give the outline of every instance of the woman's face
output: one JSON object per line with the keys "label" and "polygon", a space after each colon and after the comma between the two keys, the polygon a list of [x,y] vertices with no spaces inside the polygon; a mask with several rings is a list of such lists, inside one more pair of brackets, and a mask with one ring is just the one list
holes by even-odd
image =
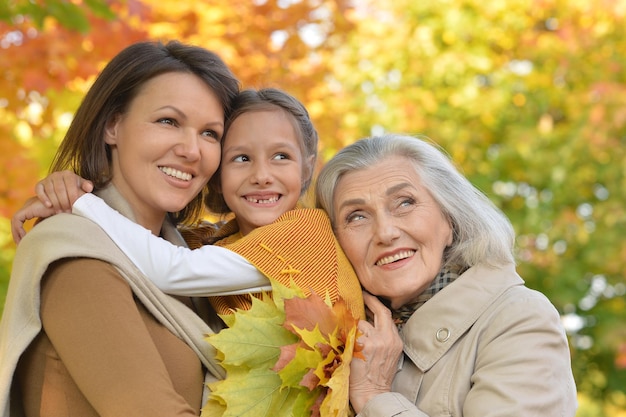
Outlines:
{"label": "woman's face", "polygon": [[145,83],[124,114],[118,117],[107,126],[105,141],[112,148],[112,173],[113,183],[129,203],[136,217],[137,222],[158,233],[162,225],[166,212],[176,212],[184,208],[202,189],[219,166],[221,147],[220,142],[224,127],[224,114],[222,104],[212,90],[198,77],[191,74],[174,72],[162,74]]}
{"label": "woman's face", "polygon": [[452,243],[452,229],[437,203],[433,199],[408,159],[396,155],[366,169],[347,173],[339,181],[334,194],[333,206],[337,217],[335,229],[338,240],[352,264],[363,287],[369,292],[389,300],[394,310],[414,300],[428,287],[441,269],[444,249]]}
{"label": "woman's face", "polygon": [[225,201],[236,217],[241,233],[245,235],[256,228],[273,222],[286,211],[294,209],[301,194],[303,167],[303,158],[300,143],[288,115],[281,110],[251,111],[240,115],[232,123],[224,139],[221,170],[221,191]]}

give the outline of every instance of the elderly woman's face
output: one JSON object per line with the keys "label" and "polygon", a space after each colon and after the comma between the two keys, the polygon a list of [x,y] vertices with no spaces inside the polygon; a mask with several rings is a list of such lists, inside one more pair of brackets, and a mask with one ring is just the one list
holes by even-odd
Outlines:
{"label": "elderly woman's face", "polygon": [[333,205],[336,215],[335,229],[338,240],[352,264],[363,287],[371,293],[390,300],[392,308],[397,308],[416,299],[431,283],[441,269],[444,248],[452,243],[452,228],[439,207],[425,188],[409,160],[398,155],[363,170],[347,173],[340,180],[335,191]]}

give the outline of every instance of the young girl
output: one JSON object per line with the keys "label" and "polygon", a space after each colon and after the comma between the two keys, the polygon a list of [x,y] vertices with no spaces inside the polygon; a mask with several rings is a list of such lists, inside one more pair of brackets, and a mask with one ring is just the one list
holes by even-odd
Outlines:
{"label": "young girl", "polygon": [[[308,294],[312,291],[323,297],[328,295],[333,303],[341,296],[357,319],[365,316],[360,285],[354,272],[335,238],[327,216],[322,210],[297,207],[300,199],[311,183],[317,153],[317,134],[306,110],[300,102],[284,92],[274,89],[242,91],[233,102],[233,112],[227,124],[222,147],[222,161],[218,171],[209,182],[210,191],[205,202],[210,211],[221,214],[234,213],[234,218],[220,227],[207,223],[181,230],[192,250],[175,246],[133,223],[113,210],[95,195],[85,194],[73,203],[73,212],[97,222],[137,266],[146,275],[163,291],[178,295],[208,296],[217,313],[226,314],[238,308],[248,309],[251,304],[250,292],[271,289],[271,287],[255,287],[231,291],[232,283],[210,278],[214,267],[213,245],[222,246],[243,256],[266,276],[286,285],[293,281]],[[69,189],[80,181],[65,181]],[[68,190],[67,194],[76,194],[76,190]],[[61,194],[63,190],[54,190],[54,194]]]}

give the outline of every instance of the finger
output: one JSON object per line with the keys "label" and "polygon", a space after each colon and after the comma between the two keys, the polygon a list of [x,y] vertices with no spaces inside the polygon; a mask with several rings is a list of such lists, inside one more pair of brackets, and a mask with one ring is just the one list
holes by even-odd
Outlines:
{"label": "finger", "polygon": [[23,227],[23,222],[18,219],[12,218],[11,223],[11,230],[13,239],[16,244],[19,244],[22,238],[25,236],[26,232],[24,228]]}
{"label": "finger", "polygon": [[372,312],[376,311],[381,307],[386,308],[380,301],[377,296],[375,296],[370,293],[366,291],[363,291],[363,298],[365,303]]}
{"label": "finger", "polygon": [[[58,189],[65,188],[62,185],[62,178],[56,173],[54,173],[41,180],[36,188],[38,198],[39,198],[42,203],[46,204],[46,200],[50,202],[49,207],[53,208],[57,213],[62,211],[62,204],[59,198],[59,194]],[[61,181],[61,185],[58,185],[60,179]]]}
{"label": "finger", "polygon": [[51,208],[48,208],[43,205],[37,197],[32,197],[27,200],[23,207],[14,214],[11,219],[11,230],[13,238],[16,244],[19,243],[26,233],[24,226],[25,222],[39,216],[50,215]]}
{"label": "finger", "polygon": [[79,187],[76,181],[76,176],[72,171],[64,170],[66,171],[53,172],[47,177],[40,181],[44,188],[45,193],[51,203],[56,213],[71,211],[72,199],[71,193],[75,193],[76,188],[80,188]]}
{"label": "finger", "polygon": [[74,201],[79,197],[78,193],[81,193],[79,177],[71,171],[63,171],[60,180],[55,185],[55,190],[58,195],[58,200],[61,205],[60,210],[64,212],[71,212],[71,208]]}
{"label": "finger", "polygon": [[357,328],[360,334],[359,338],[362,337],[366,337],[368,336],[375,330],[371,323],[368,322],[364,320],[360,320],[358,324],[357,323]]}
{"label": "finger", "polygon": [[367,306],[373,314],[373,331],[370,331],[370,335],[387,342],[386,343],[399,337],[399,334],[397,326],[391,312],[377,297],[370,294],[364,294],[364,299]]}
{"label": "finger", "polygon": [[55,190],[60,205],[59,210],[66,212],[71,212],[73,203],[86,192],[83,188],[90,191],[94,188],[91,182],[83,179],[72,171],[67,170],[52,174],[51,175],[55,175],[58,180],[54,182]]}
{"label": "finger", "polygon": [[79,177],[80,187],[85,193],[89,193],[93,191],[94,187],[93,183],[91,181],[84,179],[81,177]]}
{"label": "finger", "polygon": [[46,192],[45,187],[42,181],[39,181],[35,186],[35,193],[39,199],[45,206],[50,208],[54,206],[53,205],[48,196]]}
{"label": "finger", "polygon": [[382,324],[387,322],[387,319],[391,319],[391,311],[375,296],[369,293],[364,292],[363,296],[365,304],[372,313],[374,317],[374,326],[378,328],[377,322],[380,322]]}
{"label": "finger", "polygon": [[64,188],[65,192],[63,200],[63,211],[71,212],[71,208],[73,204],[84,192],[82,189],[82,185],[83,179],[80,177],[72,173],[72,175],[64,177]]}

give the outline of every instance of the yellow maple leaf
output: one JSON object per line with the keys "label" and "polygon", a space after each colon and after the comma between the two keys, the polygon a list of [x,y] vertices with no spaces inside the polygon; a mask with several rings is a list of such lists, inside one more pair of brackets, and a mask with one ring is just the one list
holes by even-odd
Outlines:
{"label": "yellow maple leaf", "polygon": [[343,360],[339,366],[335,369],[331,377],[325,385],[329,388],[329,392],[326,396],[321,405],[320,410],[320,415],[331,417],[348,416],[353,414],[348,402],[343,400],[349,397],[349,382],[350,363],[353,357],[353,346],[354,348],[357,332],[357,328],[353,327],[349,332],[347,337],[343,354]]}
{"label": "yellow maple leaf", "polygon": [[253,298],[251,310],[239,310],[223,319],[229,327],[206,339],[218,350],[218,358],[228,374],[225,380],[210,384],[211,393],[203,411],[203,416],[321,416],[350,416],[348,396],[349,366],[353,356],[358,320],[353,317],[343,301],[338,299],[335,305],[313,293],[308,296],[292,282],[290,288],[272,280],[273,297]]}

